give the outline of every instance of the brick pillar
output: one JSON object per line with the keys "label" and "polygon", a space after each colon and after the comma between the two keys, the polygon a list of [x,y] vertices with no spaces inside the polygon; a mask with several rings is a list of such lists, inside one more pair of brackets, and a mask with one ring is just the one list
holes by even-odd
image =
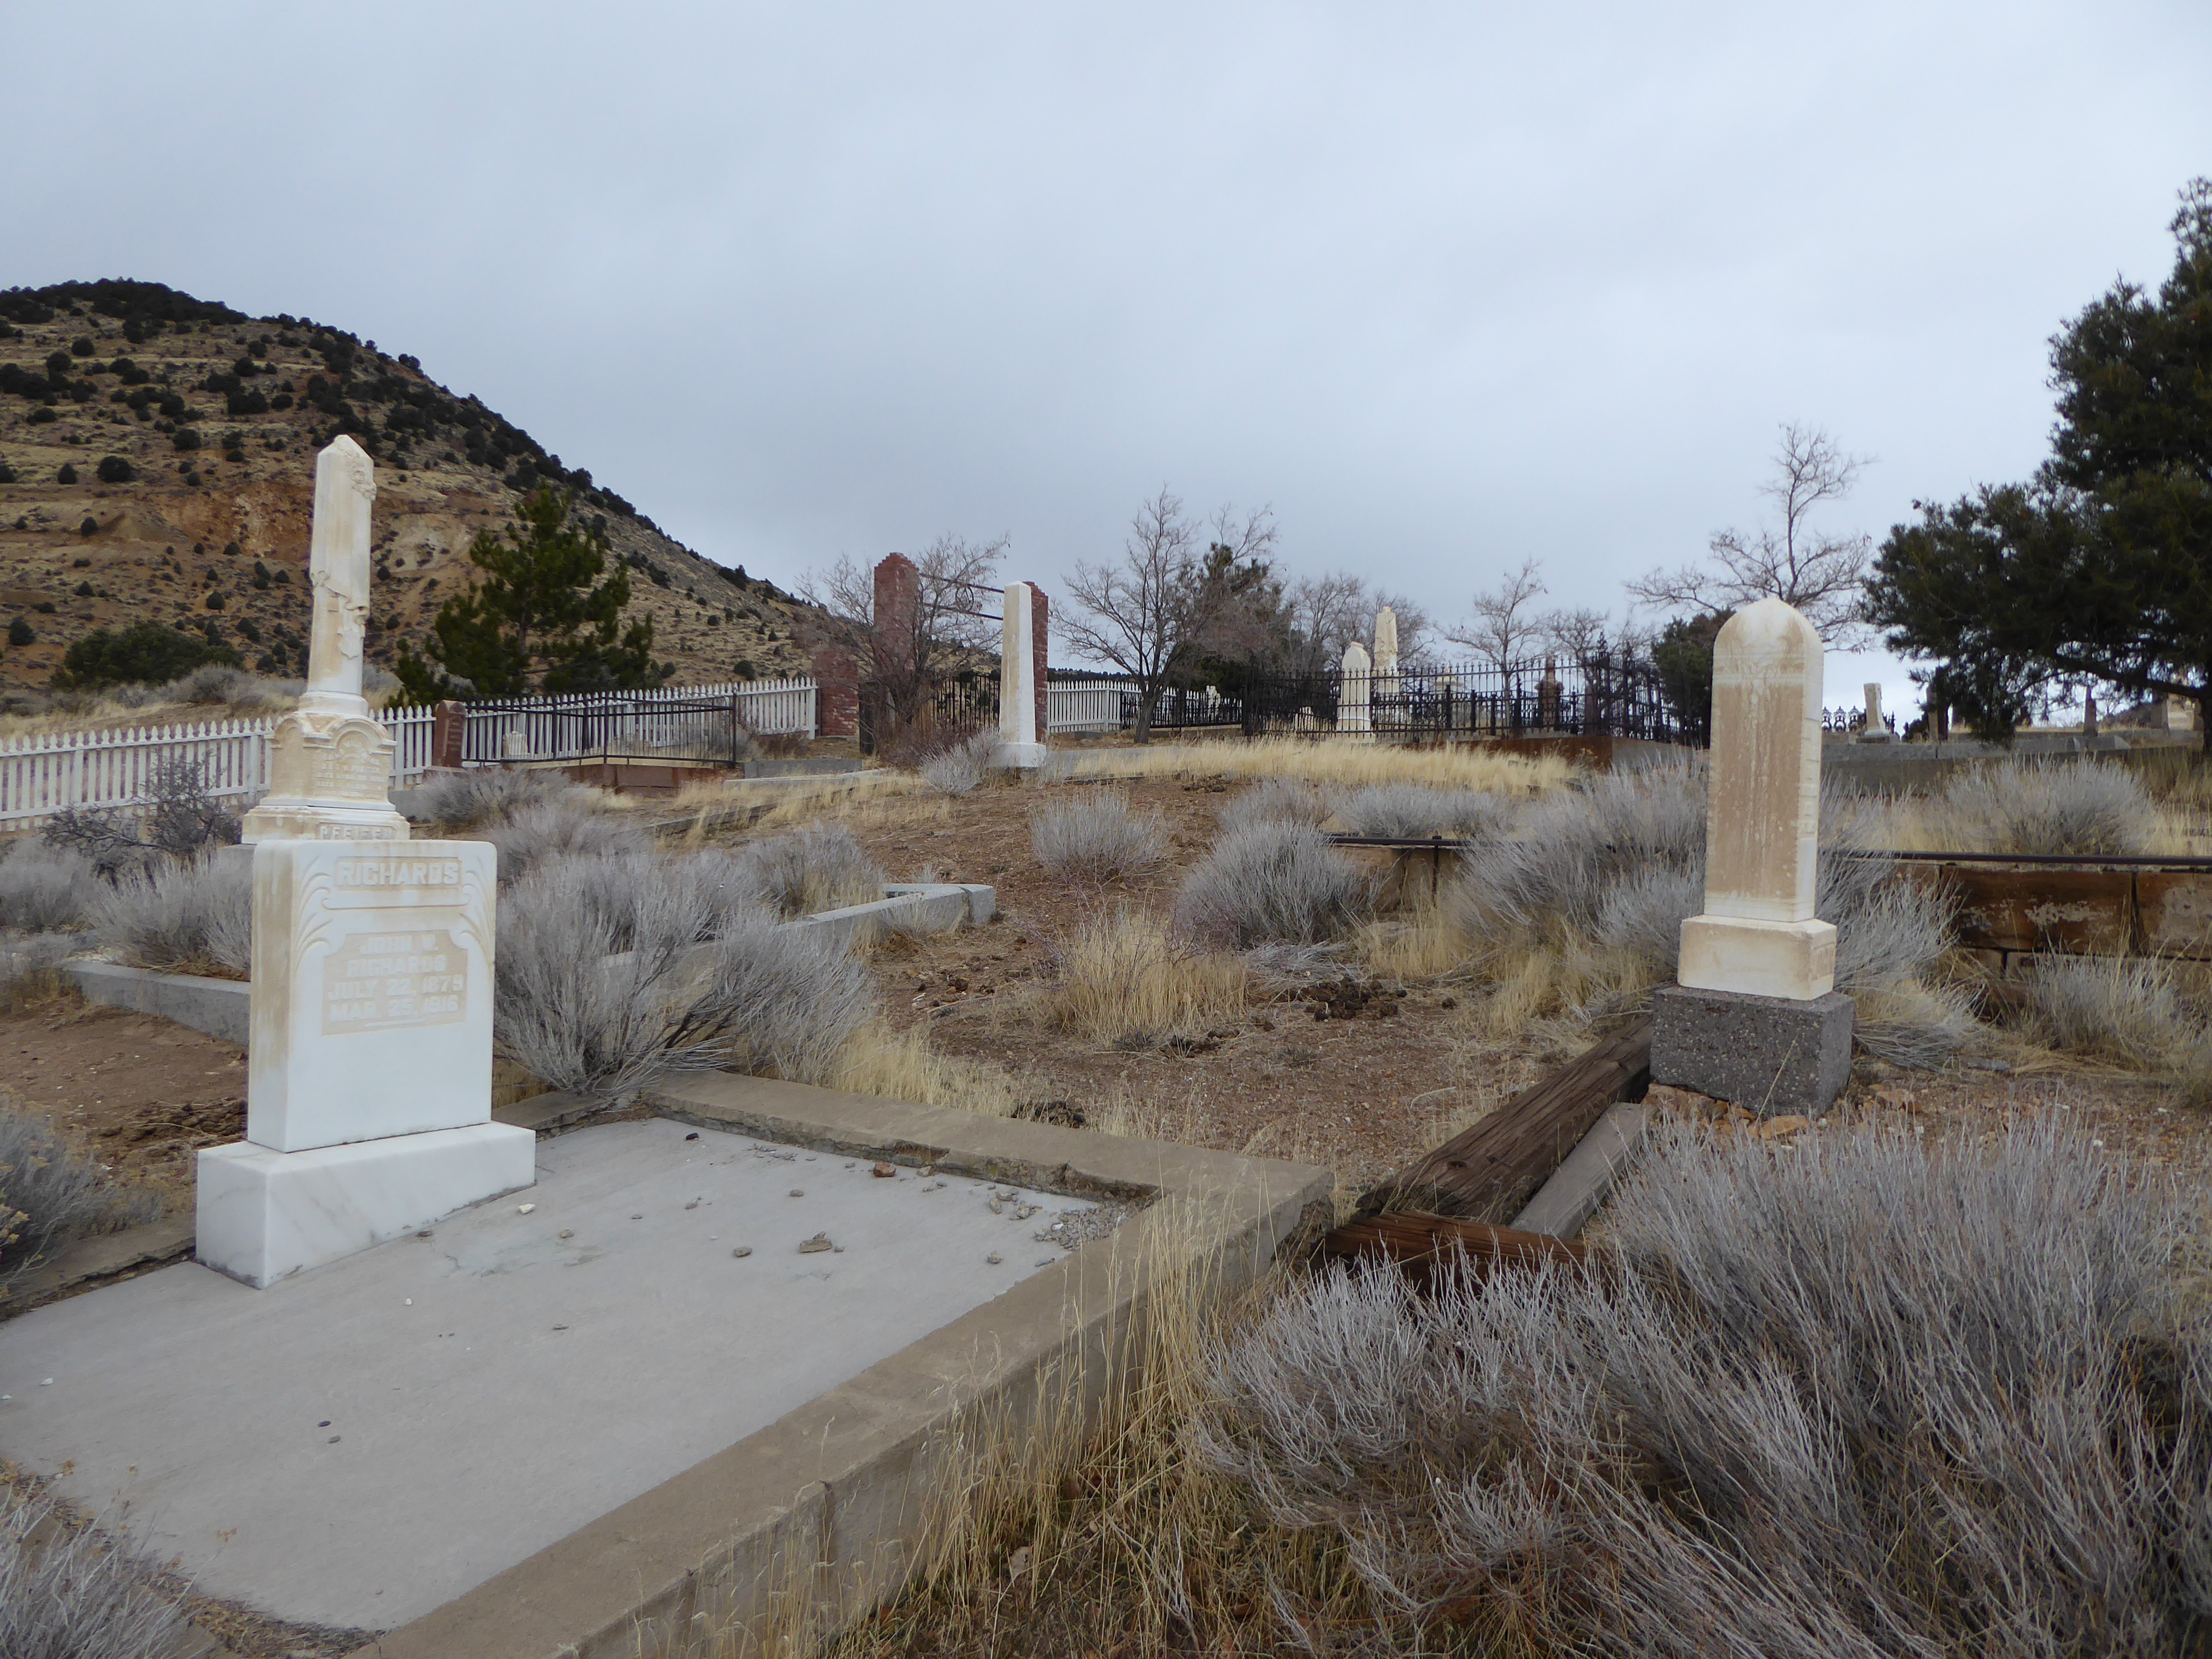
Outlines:
{"label": "brick pillar", "polygon": [[812,661],[812,672],[817,684],[817,734],[824,738],[851,738],[858,736],[859,679],[857,666],[849,653],[833,647],[817,651]]}
{"label": "brick pillar", "polygon": [[465,715],[464,705],[458,702],[447,700],[434,704],[432,750],[432,766],[441,769],[459,769],[462,766]]}
{"label": "brick pillar", "polygon": [[873,573],[873,625],[876,676],[902,696],[908,690],[915,673],[915,631],[920,611],[919,568],[902,554],[892,553],[878,563]]}
{"label": "brick pillar", "polygon": [[1031,639],[1034,668],[1036,740],[1041,744],[1048,742],[1047,667],[1048,653],[1048,601],[1042,589],[1030,584]]}

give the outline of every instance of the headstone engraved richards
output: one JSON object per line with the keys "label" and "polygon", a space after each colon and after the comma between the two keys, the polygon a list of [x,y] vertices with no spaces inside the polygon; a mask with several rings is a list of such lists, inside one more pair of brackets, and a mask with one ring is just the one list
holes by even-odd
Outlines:
{"label": "headstone engraved richards", "polygon": [[343,436],[320,456],[311,565],[316,606],[312,680],[300,712],[280,726],[270,797],[248,818],[253,886],[246,1140],[203,1151],[198,1159],[197,1255],[201,1262],[258,1287],[419,1228],[465,1206],[534,1182],[535,1135],[490,1120],[491,984],[496,856],[488,842],[410,841],[387,795],[390,744],[361,699],[361,623],[368,597],[368,457]]}
{"label": "headstone engraved richards", "polygon": [[1656,994],[1651,1073],[1655,1082],[1692,1089],[1764,1115],[1825,1111],[1849,1077],[1853,1001],[1833,989],[1836,929],[1814,917],[1820,781],[1822,648],[1817,633],[1796,610],[1770,598],[1735,613],[1716,639],[1705,913],[1682,922],[1677,985]]}
{"label": "headstone engraved richards", "polygon": [[1027,582],[1010,583],[1003,592],[1000,740],[993,759],[996,766],[1027,769],[1042,765],[1046,756],[1043,665],[1046,659],[1047,602],[1042,592]]}

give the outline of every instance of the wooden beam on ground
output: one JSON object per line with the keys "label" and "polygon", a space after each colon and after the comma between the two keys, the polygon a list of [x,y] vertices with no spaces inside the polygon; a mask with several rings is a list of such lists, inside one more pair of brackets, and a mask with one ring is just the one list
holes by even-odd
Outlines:
{"label": "wooden beam on ground", "polygon": [[1400,1211],[1349,1222],[1324,1238],[1319,1253],[1323,1260],[1390,1263],[1425,1293],[1432,1287],[1437,1273],[1463,1258],[1467,1266],[1484,1273],[1495,1267],[1528,1267],[1547,1262],[1579,1267],[1589,1258],[1589,1248],[1577,1242],[1446,1217]]}
{"label": "wooden beam on ground", "polygon": [[1641,1099],[1649,1085],[1652,1022],[1647,1015],[1513,1098],[1468,1129],[1364,1195],[1355,1213],[1358,1221],[1400,1209],[1457,1220],[1500,1224],[1511,1220],[1612,1104]]}

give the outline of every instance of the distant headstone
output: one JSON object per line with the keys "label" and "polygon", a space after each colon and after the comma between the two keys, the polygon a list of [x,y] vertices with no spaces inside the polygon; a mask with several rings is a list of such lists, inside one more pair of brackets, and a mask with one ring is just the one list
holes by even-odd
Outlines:
{"label": "distant headstone", "polygon": [[1002,647],[1000,692],[1000,742],[994,758],[996,765],[1032,769],[1042,764],[1046,752],[1045,667],[1048,621],[1048,602],[1042,590],[1027,582],[1014,582],[1004,589],[1002,606]]}
{"label": "distant headstone", "polygon": [[1891,736],[1886,725],[1881,702],[1881,685],[1878,683],[1864,683],[1863,690],[1864,712],[1862,740],[1871,742],[1886,742]]}
{"label": "distant headstone", "polygon": [[1378,608],[1374,623],[1374,695],[1371,700],[1373,716],[1376,724],[1403,725],[1403,711],[1401,702],[1400,653],[1397,620],[1394,608],[1385,605]]}
{"label": "distant headstone", "polygon": [[1372,680],[1371,664],[1366,648],[1358,641],[1355,641],[1347,645],[1342,656],[1337,727],[1339,732],[1366,734],[1372,731],[1370,714]]}
{"label": "distant headstone", "polygon": [[1705,912],[1682,922],[1677,986],[1656,996],[1653,1080],[1727,1099],[1761,1115],[1825,1110],[1848,1077],[1853,1003],[1833,990],[1836,928],[1815,917],[1823,654],[1818,634],[1801,614],[1780,600],[1768,598],[1735,614],[1716,639]]}
{"label": "distant headstone", "polygon": [[281,719],[270,741],[270,792],[245,817],[241,839],[249,845],[276,839],[405,840],[408,824],[389,803],[393,740],[369,713],[362,689],[371,568],[371,510],[376,489],[371,459],[349,436],[340,435],[318,456],[309,568],[312,597],[308,676],[298,708]]}
{"label": "distant headstone", "polygon": [[1561,727],[1563,709],[1563,686],[1557,672],[1556,659],[1547,657],[1537,688],[1537,726],[1543,731],[1556,731]]}

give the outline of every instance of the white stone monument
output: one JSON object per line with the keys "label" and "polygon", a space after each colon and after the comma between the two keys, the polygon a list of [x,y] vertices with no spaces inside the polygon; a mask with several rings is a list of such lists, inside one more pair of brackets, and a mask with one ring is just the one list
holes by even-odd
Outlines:
{"label": "white stone monument", "polygon": [[257,1287],[424,1226],[463,1206],[534,1182],[534,1134],[490,1121],[491,1006],[496,854],[488,842],[410,841],[387,795],[390,744],[362,702],[360,625],[368,599],[368,457],[343,436],[320,457],[311,568],[316,602],[312,678],[301,712],[280,725],[271,781],[281,790],[251,814],[253,896],[246,1140],[203,1151],[198,1158],[197,1255],[200,1261]]}
{"label": "white stone monument", "polygon": [[1036,621],[1044,608],[1033,585],[1024,582],[1011,583],[1003,592],[1000,742],[993,757],[995,765],[1024,769],[1042,766],[1046,754],[1045,735],[1039,726],[1039,668],[1043,653]]}
{"label": "white stone monument", "polygon": [[277,839],[405,840],[407,823],[389,803],[393,739],[381,725],[370,718],[363,693],[364,633],[371,593],[371,513],[375,489],[372,460],[349,436],[341,435],[320,453],[317,461],[309,573],[313,604],[307,683],[297,709],[280,720],[270,743],[270,791],[244,819],[242,841],[249,845]]}
{"label": "white stone monument", "polygon": [[1891,736],[1885,722],[1881,703],[1881,685],[1878,683],[1865,683],[1863,688],[1864,713],[1862,740],[1868,742],[1887,742]]}
{"label": "white stone monument", "polygon": [[1656,996],[1653,1080],[1695,1089],[1761,1113],[1825,1110],[1848,1077],[1853,1004],[1833,989],[1836,929],[1815,917],[1823,652],[1817,633],[1800,613],[1771,598],[1738,611],[1716,639],[1705,912],[1682,922],[1677,986]]}
{"label": "white stone monument", "polygon": [[1374,624],[1374,714],[1377,725],[1400,725],[1404,722],[1401,700],[1400,659],[1397,622],[1394,608],[1385,605],[1377,609]]}
{"label": "white stone monument", "polygon": [[1364,647],[1357,640],[1347,645],[1342,656],[1337,727],[1338,732],[1366,734],[1371,732],[1370,705],[1372,678],[1370,660]]}

